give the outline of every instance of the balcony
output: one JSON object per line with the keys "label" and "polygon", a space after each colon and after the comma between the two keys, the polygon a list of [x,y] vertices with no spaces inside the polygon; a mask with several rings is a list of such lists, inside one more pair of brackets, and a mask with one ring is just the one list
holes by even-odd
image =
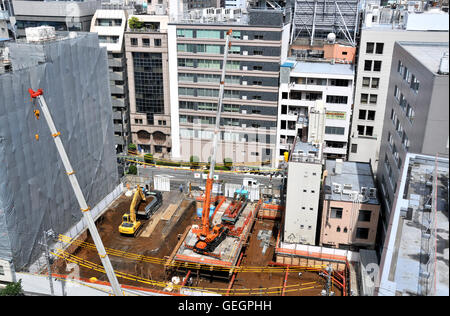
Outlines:
{"label": "balcony", "polygon": [[110,86],[111,94],[124,94],[124,86],[122,85],[112,85]]}
{"label": "balcony", "polygon": [[110,80],[114,80],[123,81],[123,73],[121,72],[109,72],[109,78]]}
{"label": "balcony", "polygon": [[[121,108],[125,108],[125,104],[123,99],[112,98],[112,106],[115,107]],[[113,93],[112,90],[111,93]]]}

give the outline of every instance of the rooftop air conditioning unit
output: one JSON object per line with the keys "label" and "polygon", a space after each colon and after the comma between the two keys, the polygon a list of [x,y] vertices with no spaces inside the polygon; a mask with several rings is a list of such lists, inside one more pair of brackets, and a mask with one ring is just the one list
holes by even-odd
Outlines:
{"label": "rooftop air conditioning unit", "polygon": [[333,183],[332,186],[332,191],[335,193],[340,193],[342,192],[342,188],[341,184],[335,183]]}
{"label": "rooftop air conditioning unit", "polygon": [[368,188],[366,187],[361,187],[361,194],[365,196],[368,194]]}
{"label": "rooftop air conditioning unit", "polygon": [[369,191],[369,198],[377,198],[376,194],[377,190],[376,188],[370,188]]}

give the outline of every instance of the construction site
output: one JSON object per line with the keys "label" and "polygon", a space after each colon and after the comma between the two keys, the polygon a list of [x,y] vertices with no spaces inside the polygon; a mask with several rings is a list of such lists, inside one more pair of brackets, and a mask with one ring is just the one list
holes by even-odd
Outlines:
{"label": "construction site", "polygon": [[[123,236],[118,229],[123,216],[130,208],[133,199],[125,193],[113,202],[107,210],[96,222],[96,226],[122,287],[127,286],[170,295],[303,295],[311,296],[320,295],[326,286],[327,279],[321,271],[325,270],[326,266],[293,266],[278,264],[274,261],[276,244],[281,224],[281,217],[272,214],[279,214],[278,207],[261,201],[247,203],[235,223],[229,226],[229,233],[211,254],[200,254],[191,249],[197,240],[195,232],[202,224],[195,211],[204,204],[201,197],[187,197],[182,192],[164,192],[162,206],[147,220],[142,220],[142,227],[135,236]],[[80,277],[93,283],[108,282],[98,254],[90,234],[87,231],[75,239],[60,235],[59,240],[68,246],[64,249],[59,249],[54,253],[59,258],[53,265],[52,270],[55,275],[67,275],[67,263],[77,263],[80,267]],[[216,206],[211,218],[212,224],[220,222],[233,200],[221,195],[212,199]],[[332,291],[337,295],[344,295],[341,287],[332,281]],[[145,202],[138,207],[145,208]]]}

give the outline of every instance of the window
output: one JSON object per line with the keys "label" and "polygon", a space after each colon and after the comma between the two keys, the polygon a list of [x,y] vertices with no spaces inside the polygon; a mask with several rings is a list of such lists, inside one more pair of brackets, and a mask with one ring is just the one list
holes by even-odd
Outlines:
{"label": "window", "polygon": [[178,78],[179,81],[184,82],[194,82],[194,74],[183,73],[179,73]]}
{"label": "window", "polygon": [[410,86],[412,90],[416,93],[418,93],[419,85],[419,81],[413,74],[411,77],[411,84]]}
{"label": "window", "polygon": [[221,31],[215,30],[197,30],[197,34],[196,38],[216,39],[220,39],[221,37]]}
{"label": "window", "polygon": [[326,100],[327,103],[343,104],[347,104],[348,99],[347,96],[341,96],[327,95]]}
{"label": "window", "polygon": [[193,30],[185,29],[177,29],[177,37],[193,38]]}
{"label": "window", "polygon": [[253,55],[263,55],[263,51],[259,50],[254,50]]}
{"label": "window", "polygon": [[253,66],[253,70],[255,70],[262,71],[263,69],[263,67],[261,66]]}
{"label": "window", "polygon": [[373,136],[373,126],[366,126],[366,134],[364,135],[369,136]]}
{"label": "window", "polygon": [[401,61],[400,60],[398,61],[397,72],[401,75],[402,75],[403,69],[403,65]]}
{"label": "window", "polygon": [[363,125],[358,125],[357,127],[358,135],[364,135],[365,126]]}
{"label": "window", "polygon": [[397,101],[401,100],[400,99],[400,92],[397,86],[398,85],[395,85],[394,90],[394,96]]}
{"label": "window", "polygon": [[340,232],[341,230],[342,229],[338,226],[336,230],[336,232]]}
{"label": "window", "polygon": [[149,47],[150,45],[150,40],[147,38],[143,38],[142,41],[143,46]]}
{"label": "window", "polygon": [[377,89],[379,86],[379,78],[372,78],[372,81],[371,88]]}
{"label": "window", "polygon": [[344,227],[344,228],[343,232],[346,233],[347,233],[348,229],[347,231],[347,227]]}
{"label": "window", "polygon": [[326,126],[325,129],[325,134],[343,135],[345,134],[345,128],[343,127],[334,127]]}
{"label": "window", "polygon": [[410,104],[407,105],[406,114],[411,123],[414,119],[415,114],[414,110]]}
{"label": "window", "polygon": [[358,118],[361,120],[365,120],[366,118],[366,112],[368,111],[364,110],[359,110],[359,114]]}
{"label": "window", "polygon": [[368,228],[364,228],[358,227],[356,230],[356,238],[359,239],[368,239],[369,234],[369,230]]}
{"label": "window", "polygon": [[154,46],[156,47],[160,47],[161,45],[161,39],[154,39]]}
{"label": "window", "polygon": [[377,71],[377,72],[381,71],[381,63],[383,62],[379,61],[374,61],[373,67],[373,71]]}
{"label": "window", "polygon": [[362,86],[365,87],[369,87],[370,85],[370,77],[363,77]]}
{"label": "window", "polygon": [[374,50],[375,43],[371,42],[368,42],[366,45],[366,52],[367,54],[371,54],[375,51]]}
{"label": "window", "polygon": [[133,46],[137,46],[138,44],[138,39],[136,38],[132,38],[130,39],[131,41],[131,45]]}
{"label": "window", "polygon": [[375,52],[377,54],[383,54],[384,43],[376,43],[376,47]]}
{"label": "window", "polygon": [[351,153],[357,153],[357,144],[351,144]]}
{"label": "window", "polygon": [[360,210],[359,212],[358,221],[366,222],[370,222],[371,215],[371,211],[369,210]]}
{"label": "window", "polygon": [[340,219],[342,218],[343,210],[342,208],[337,208],[331,207],[331,211],[330,216],[332,218],[336,218]]}
{"label": "window", "polygon": [[361,98],[360,103],[362,103],[367,104],[368,102],[368,94],[361,94]]}
{"label": "window", "polygon": [[377,102],[377,95],[371,94],[370,93],[369,102],[371,104],[376,104]]}
{"label": "window", "polygon": [[181,67],[189,67],[193,68],[194,66],[194,60],[192,59],[179,58],[178,61],[178,66]]}
{"label": "window", "polygon": [[367,71],[371,71],[372,69],[372,60],[365,60],[364,65],[364,70]]}
{"label": "window", "polygon": [[253,81],[253,85],[262,85],[262,81]]}
{"label": "window", "polygon": [[375,120],[375,115],[376,111],[372,111],[370,110],[368,111],[367,120],[373,120],[371,121]]}
{"label": "window", "polygon": [[263,40],[264,36],[262,35],[254,35],[254,39],[257,40]]}

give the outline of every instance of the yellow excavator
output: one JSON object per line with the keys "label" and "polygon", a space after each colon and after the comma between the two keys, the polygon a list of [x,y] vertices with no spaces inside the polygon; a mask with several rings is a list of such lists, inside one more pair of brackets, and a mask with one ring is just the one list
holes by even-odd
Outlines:
{"label": "yellow excavator", "polygon": [[122,235],[131,236],[135,236],[142,224],[141,222],[136,220],[136,210],[139,209],[140,202],[145,202],[146,200],[145,196],[140,186],[138,185],[133,197],[132,202],[130,206],[129,213],[124,214],[122,218],[122,222],[119,227],[119,231]]}

